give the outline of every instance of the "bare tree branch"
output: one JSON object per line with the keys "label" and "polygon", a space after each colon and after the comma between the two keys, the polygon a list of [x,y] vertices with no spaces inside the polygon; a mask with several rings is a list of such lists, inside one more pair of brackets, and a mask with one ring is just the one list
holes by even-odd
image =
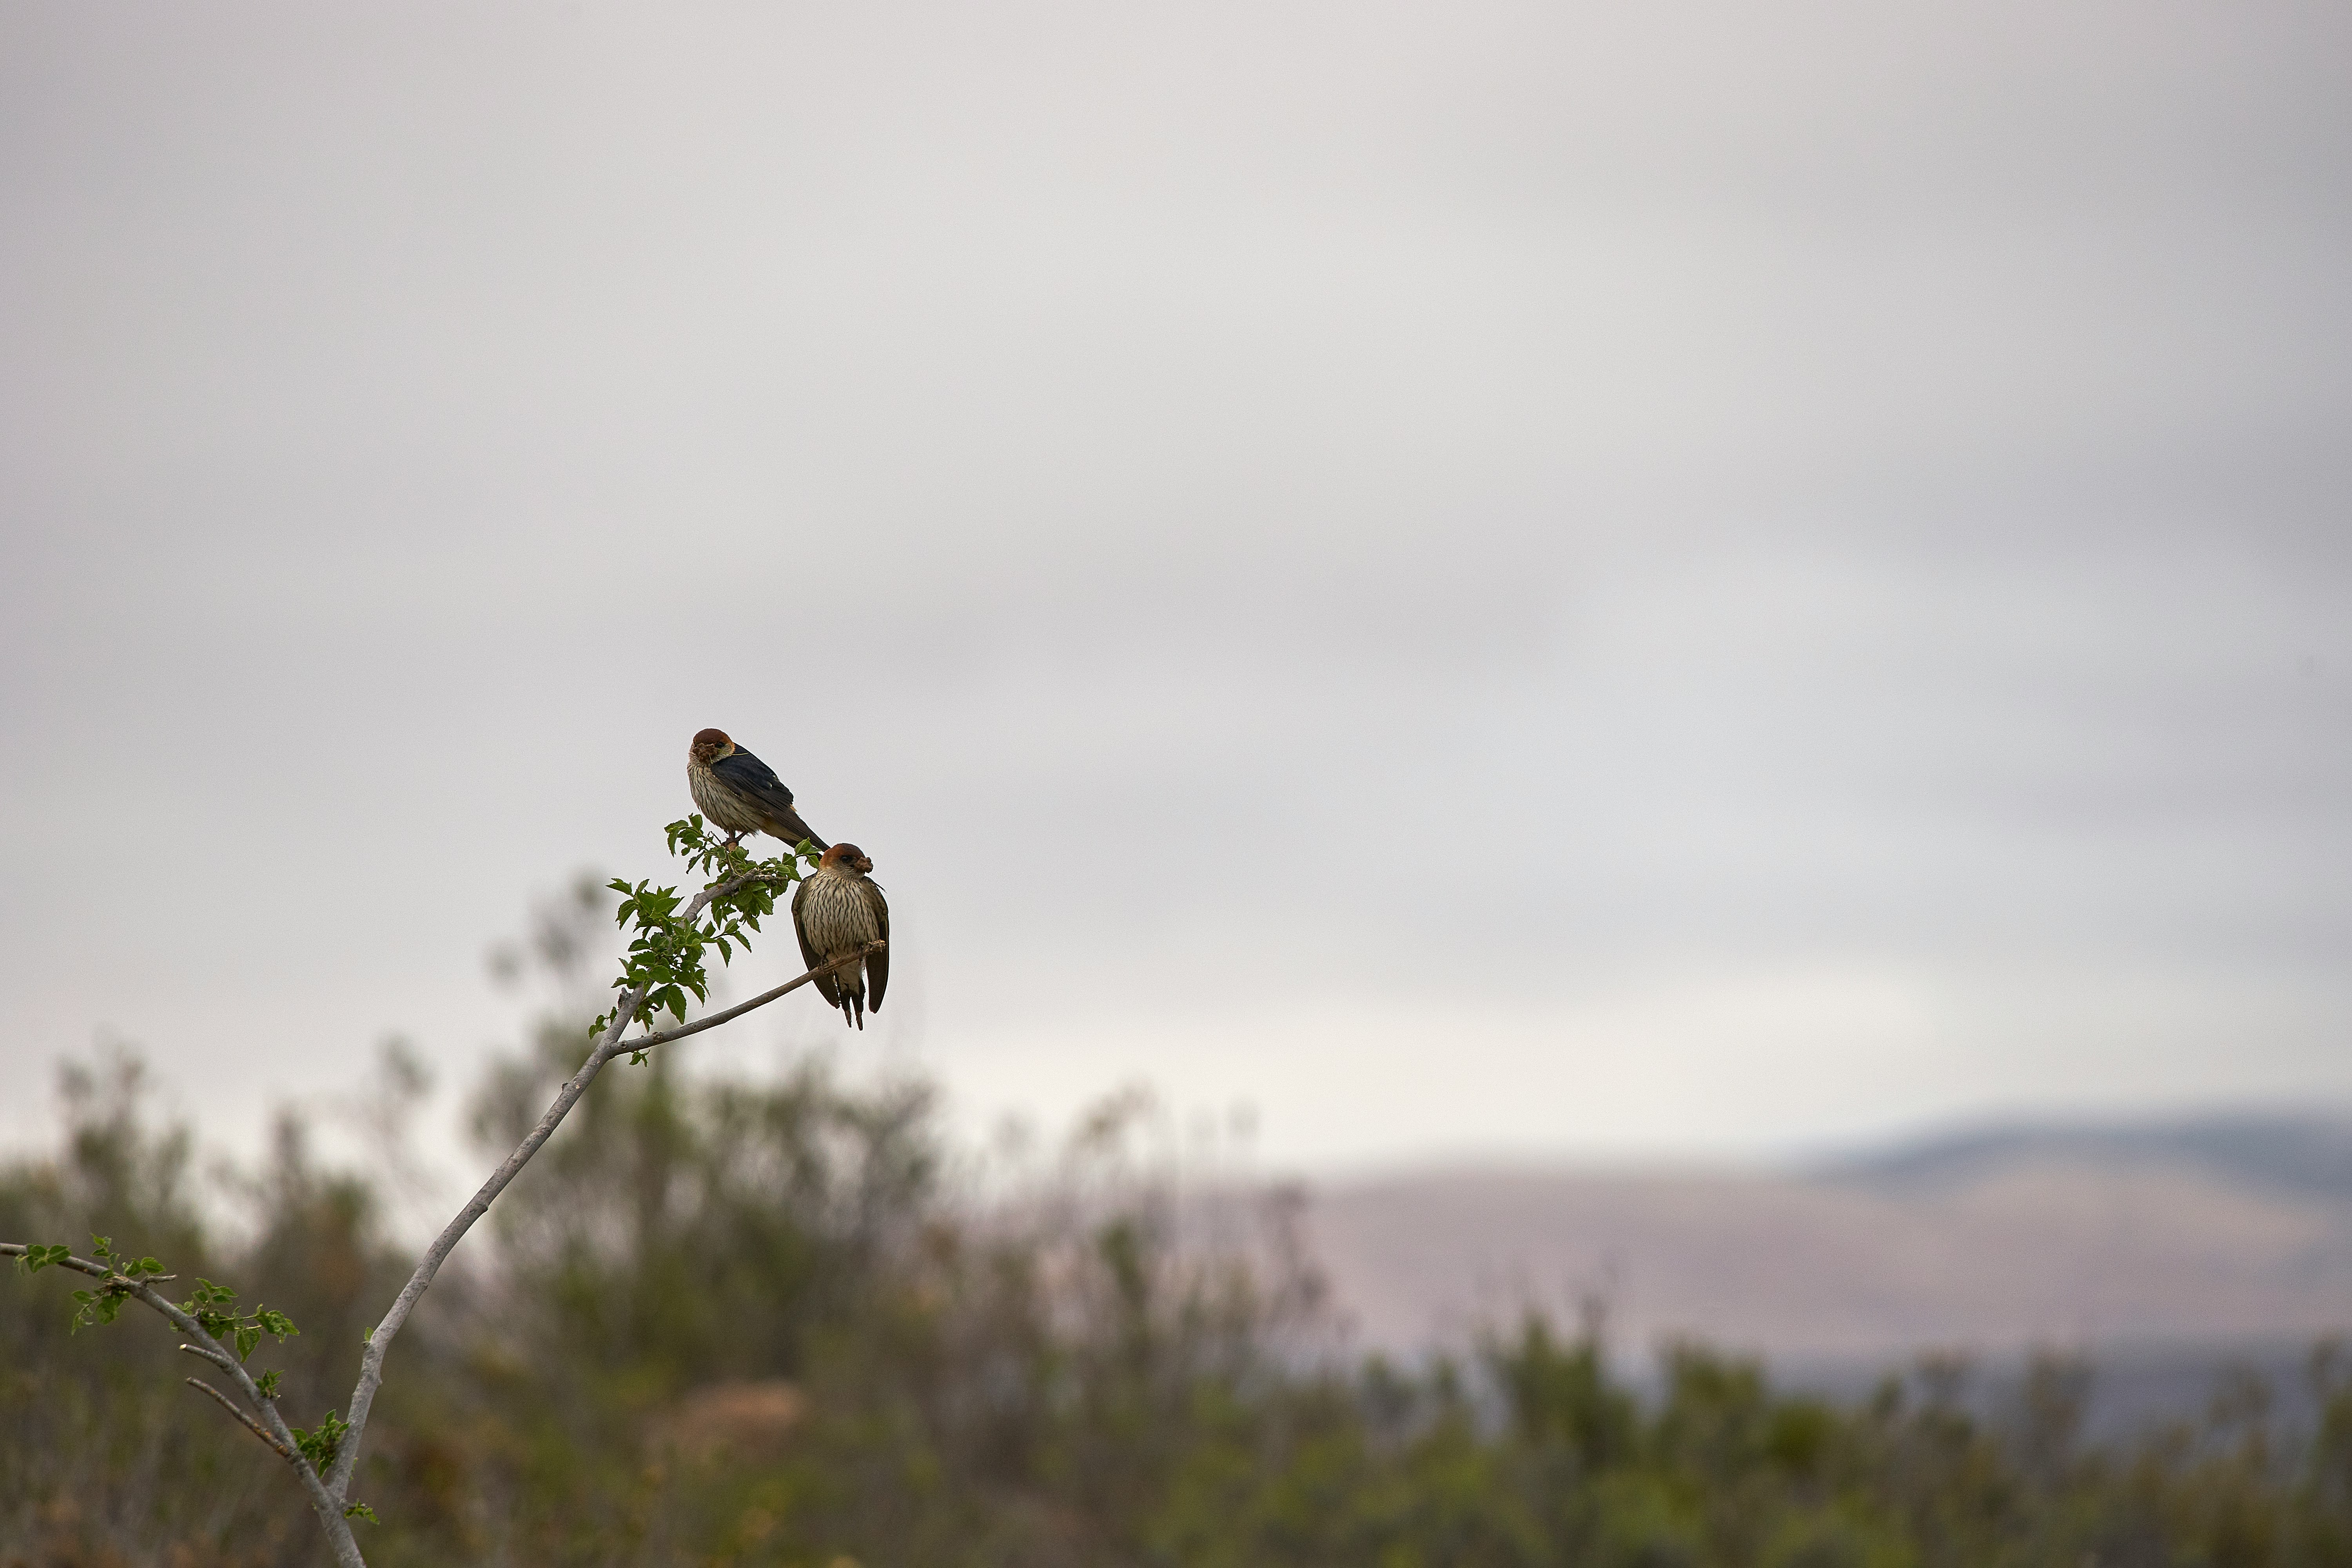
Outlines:
{"label": "bare tree branch", "polygon": [[[434,1241],[380,1324],[370,1334],[347,1416],[348,1429],[326,1482],[336,1499],[346,1497],[389,1347],[452,1249],[548,1140],[602,1070],[615,1056],[696,1033],[747,1013],[865,953],[861,952],[827,963],[753,1000],[695,1023],[624,1041],[622,1036],[644,1004],[646,987],[639,986],[625,994],[581,1068],[559,1090],[552,1103],[523,1141]],[[690,923],[713,900],[725,897],[758,879],[754,872],[709,887],[688,905],[680,917]]]}
{"label": "bare tree branch", "polygon": [[[584,1063],[564,1085],[533,1129],[427,1248],[417,1268],[366,1342],[359,1378],[331,1468],[322,1477],[303,1454],[273,1401],[264,1396],[244,1367],[191,1317],[141,1280],[130,1279],[101,1264],[69,1256],[60,1264],[100,1279],[152,1307],[190,1338],[178,1348],[223,1367],[264,1419],[257,1421],[226,1394],[196,1378],[184,1380],[220,1404],[295,1468],[327,1533],[341,1568],[366,1568],[343,1511],[388,1348],[451,1251],[547,1141],[612,1058],[703,1032],[762,1007],[828,973],[883,952],[888,943],[878,941],[824,963],[741,1004],[694,1022],[626,1039],[622,1037],[645,1004],[647,987],[639,986],[624,994],[608,1026],[598,1035]],[[757,872],[709,886],[690,902],[680,918],[691,922],[707,906],[759,879]],[[29,1248],[21,1244],[0,1243],[0,1255],[23,1256]]]}
{"label": "bare tree branch", "polygon": [[195,1345],[184,1342],[177,1347],[180,1351],[193,1354],[225,1366],[230,1364],[225,1357],[217,1355],[213,1352]]}
{"label": "bare tree branch", "polygon": [[[222,1401],[249,1426],[256,1426],[295,1470],[328,1537],[341,1568],[366,1568],[343,1512],[341,1497],[331,1492],[299,1447],[272,1400],[266,1398],[245,1368],[193,1317],[152,1289],[146,1280],[133,1280],[104,1265],[69,1255],[57,1264],[101,1280],[154,1310],[194,1342],[191,1350],[226,1370],[247,1399],[260,1412],[266,1426],[255,1423],[226,1400]],[[0,1242],[0,1255],[22,1257],[29,1250],[26,1245]]]}
{"label": "bare tree branch", "polygon": [[189,1385],[205,1394],[222,1405],[230,1415],[289,1463],[300,1463],[298,1454],[283,1445],[264,1427],[243,1411],[225,1394],[194,1376],[183,1380]]}

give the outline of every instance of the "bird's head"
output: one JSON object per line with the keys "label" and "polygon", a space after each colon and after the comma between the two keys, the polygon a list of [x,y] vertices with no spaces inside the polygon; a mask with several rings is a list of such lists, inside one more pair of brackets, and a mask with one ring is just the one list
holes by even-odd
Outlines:
{"label": "bird's head", "polygon": [[731,741],[724,731],[715,728],[707,728],[698,731],[694,737],[690,745],[689,755],[693,760],[706,764],[735,750]]}
{"label": "bird's head", "polygon": [[870,874],[874,868],[872,860],[855,844],[836,843],[824,851],[820,861],[821,866],[839,866],[860,874]]}

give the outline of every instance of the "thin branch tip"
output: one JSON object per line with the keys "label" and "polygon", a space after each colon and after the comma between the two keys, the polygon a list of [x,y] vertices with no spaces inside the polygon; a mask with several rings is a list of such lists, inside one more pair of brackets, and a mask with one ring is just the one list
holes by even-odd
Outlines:
{"label": "thin branch tip", "polygon": [[226,1394],[197,1378],[189,1377],[183,1380],[189,1385],[205,1394],[223,1406],[228,1413],[280,1457],[299,1469],[302,1468],[300,1458],[295,1451],[286,1446],[234,1403]]}
{"label": "thin branch tip", "polygon": [[664,1030],[654,1031],[621,1043],[617,1049],[639,1051],[712,1028],[771,1003],[824,974],[887,951],[887,940],[878,939],[854,951],[826,961],[791,981],[721,1012]]}

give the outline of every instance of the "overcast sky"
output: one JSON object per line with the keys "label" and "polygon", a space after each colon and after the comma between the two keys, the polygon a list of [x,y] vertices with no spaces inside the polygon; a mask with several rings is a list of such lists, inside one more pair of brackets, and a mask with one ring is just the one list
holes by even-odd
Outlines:
{"label": "overcast sky", "polygon": [[[0,7],[0,1142],[47,1136],[53,1063],[106,1036],[137,1041],[210,1138],[249,1143],[268,1103],[348,1089],[385,1032],[411,1033],[455,1097],[516,1020],[481,954],[580,866],[661,879],[690,733],[718,724],[778,767],[818,831],[866,847],[896,911],[893,994],[861,1038],[798,996],[694,1052],[756,1067],[799,1049],[940,1076],[968,1129],[1020,1110],[1045,1123],[1135,1079],[1189,1117],[1254,1107],[1262,1157],[1310,1170],[1482,1153],[1756,1157],[1970,1117],[2352,1099],[2352,9],[2298,4],[1448,4],[420,5]],[[738,995],[798,971],[783,938],[737,973]]]}

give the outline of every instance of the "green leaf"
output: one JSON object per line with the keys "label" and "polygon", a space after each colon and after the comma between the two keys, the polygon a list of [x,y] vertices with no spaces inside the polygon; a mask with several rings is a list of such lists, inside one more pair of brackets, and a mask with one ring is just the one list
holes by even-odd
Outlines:
{"label": "green leaf", "polygon": [[331,1407],[323,1416],[317,1429],[290,1428],[299,1450],[318,1472],[323,1473],[331,1467],[348,1426]]}
{"label": "green leaf", "polygon": [[346,1507],[342,1516],[347,1519],[358,1518],[371,1523],[380,1522],[374,1511],[370,1506],[363,1503],[354,1503]]}
{"label": "green leaf", "polygon": [[200,1308],[234,1301],[236,1298],[236,1292],[225,1287],[219,1286],[202,1277],[198,1277],[197,1289],[188,1301],[183,1303],[183,1310],[197,1314]]}
{"label": "green leaf", "polygon": [[257,1389],[264,1399],[273,1399],[277,1397],[282,1373],[276,1368],[262,1373],[257,1380]]}

